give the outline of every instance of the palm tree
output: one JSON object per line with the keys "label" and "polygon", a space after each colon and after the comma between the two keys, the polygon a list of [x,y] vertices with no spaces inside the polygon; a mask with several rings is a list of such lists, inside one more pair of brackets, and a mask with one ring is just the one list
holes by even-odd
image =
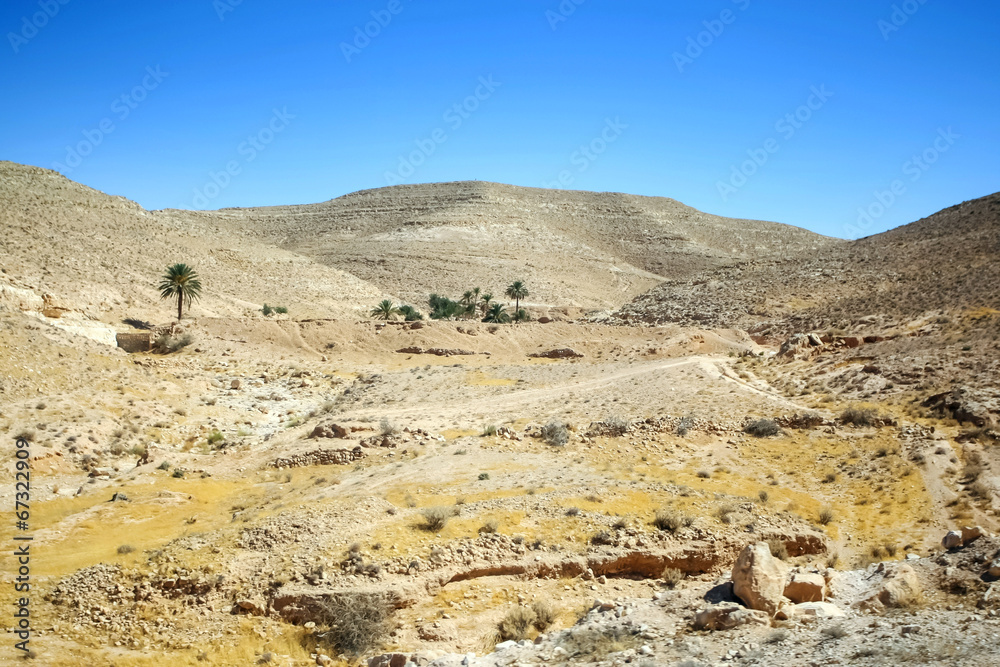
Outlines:
{"label": "palm tree", "polygon": [[375,318],[387,321],[400,312],[399,310],[391,300],[387,299],[382,301],[371,311],[370,316]]}
{"label": "palm tree", "polygon": [[520,311],[519,304],[520,300],[527,297],[529,294],[528,290],[522,281],[514,281],[505,291],[506,296],[515,300],[515,312]]}
{"label": "palm tree", "polygon": [[495,303],[486,311],[486,317],[481,321],[488,323],[506,323],[510,321],[510,316],[506,313],[504,304],[499,303]]}
{"label": "palm tree", "polygon": [[518,309],[514,314],[512,318],[515,322],[530,321],[530,316],[525,309]]}
{"label": "palm tree", "polygon": [[183,307],[186,302],[189,308],[194,301],[200,297],[202,287],[198,276],[192,267],[182,263],[178,263],[168,267],[158,288],[161,293],[161,299],[177,297],[178,320],[182,319]]}
{"label": "palm tree", "polygon": [[490,293],[484,293],[481,298],[482,306],[482,310],[484,314],[487,312],[490,306],[490,303],[493,299],[493,295]]}

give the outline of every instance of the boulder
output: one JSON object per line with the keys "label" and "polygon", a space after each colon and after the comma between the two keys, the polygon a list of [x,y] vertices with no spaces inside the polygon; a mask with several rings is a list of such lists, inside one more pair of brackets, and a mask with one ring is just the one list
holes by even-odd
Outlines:
{"label": "boulder", "polygon": [[990,564],[988,569],[988,573],[991,577],[1000,578],[1000,558],[993,560]]}
{"label": "boulder", "polygon": [[986,533],[982,527],[978,526],[972,527],[963,527],[961,531],[961,535],[963,546],[968,545],[980,538],[986,536]]}
{"label": "boulder", "polygon": [[262,616],[266,614],[267,607],[267,603],[257,597],[253,599],[242,599],[237,602],[238,607],[252,615],[257,616]]}
{"label": "boulder", "polygon": [[788,566],[772,556],[768,544],[762,541],[744,548],[734,566],[732,576],[734,594],[750,608],[766,612],[773,617],[785,600],[784,592]]}
{"label": "boulder", "polygon": [[942,547],[949,550],[962,547],[964,542],[961,533],[957,531],[950,531],[942,538]]}
{"label": "boulder", "polygon": [[767,625],[769,621],[768,613],[746,608],[734,603],[722,603],[697,612],[693,622],[695,629],[712,631],[727,630],[746,625]]}
{"label": "boulder", "polygon": [[230,384],[230,389],[234,390],[238,390],[241,389],[242,385],[242,381],[239,379],[233,379]]}
{"label": "boulder", "polygon": [[863,337],[853,336],[842,337],[841,339],[846,347],[851,348],[856,348],[861,346],[865,343]]}
{"label": "boulder", "polygon": [[801,573],[794,573],[784,590],[784,596],[796,603],[822,602],[826,596],[826,579],[822,574]]}

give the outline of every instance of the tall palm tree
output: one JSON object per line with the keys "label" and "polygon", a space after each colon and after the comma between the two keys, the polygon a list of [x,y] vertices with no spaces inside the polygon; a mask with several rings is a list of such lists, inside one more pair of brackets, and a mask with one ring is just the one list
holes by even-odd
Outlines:
{"label": "tall palm tree", "polygon": [[168,267],[158,288],[161,294],[161,299],[176,297],[177,301],[178,320],[182,319],[183,307],[186,302],[189,308],[194,301],[200,297],[202,287],[199,277],[192,267],[182,263],[178,263]]}
{"label": "tall palm tree", "polygon": [[481,296],[482,307],[482,311],[484,315],[488,310],[490,306],[490,303],[493,299],[493,295],[490,293],[486,293]]}
{"label": "tall palm tree", "polygon": [[506,313],[504,304],[498,302],[490,306],[486,313],[486,316],[483,320],[483,322],[490,323],[506,323],[510,321],[510,316]]}
{"label": "tall palm tree", "polygon": [[387,321],[400,312],[399,310],[391,300],[387,299],[382,301],[371,311],[370,316],[379,319]]}
{"label": "tall palm tree", "polygon": [[520,300],[527,297],[529,293],[527,288],[522,281],[514,281],[505,291],[506,296],[515,300],[515,313],[520,310],[519,305]]}

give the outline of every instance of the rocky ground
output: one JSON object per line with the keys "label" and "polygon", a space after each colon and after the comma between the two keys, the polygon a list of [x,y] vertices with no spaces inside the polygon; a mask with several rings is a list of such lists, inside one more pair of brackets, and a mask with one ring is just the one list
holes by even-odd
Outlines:
{"label": "rocky ground", "polygon": [[[5,261],[0,280],[0,459],[13,480],[16,439],[27,443],[31,468],[32,660],[37,664],[150,665],[459,665],[992,664],[996,654],[998,550],[997,309],[993,291],[995,197],[957,207],[907,229],[849,245],[777,225],[712,218],[669,200],[528,190],[474,183],[359,193],[321,205],[208,213],[150,212],[40,170],[0,162]],[[363,317],[378,298],[470,288],[486,266],[525,268],[534,322],[507,326],[471,321],[376,322]],[[210,289],[179,325],[156,296],[155,276],[179,254],[198,267]],[[142,319],[173,345],[130,355],[114,345]],[[793,256],[776,275],[740,264],[765,245]],[[937,242],[950,253],[965,244],[970,263],[935,272],[924,261]],[[814,270],[856,272],[860,284],[885,276],[870,298],[839,278],[817,282]],[[664,276],[678,278],[617,313],[593,312],[638,294]],[[13,559],[7,554],[0,603],[14,604]],[[977,270],[984,288],[973,298],[959,298]],[[264,301],[291,307],[291,315],[263,316]],[[14,504],[15,486],[1,484],[0,503]],[[445,258],[417,262],[433,245]],[[1,525],[0,540],[11,540],[15,527]]]}

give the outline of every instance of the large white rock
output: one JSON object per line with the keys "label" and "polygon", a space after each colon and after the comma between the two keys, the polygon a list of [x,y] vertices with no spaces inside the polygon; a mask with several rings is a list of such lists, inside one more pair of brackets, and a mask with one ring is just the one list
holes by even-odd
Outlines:
{"label": "large white rock", "polygon": [[785,584],[789,567],[785,564],[772,556],[768,544],[762,541],[744,548],[734,566],[732,576],[734,594],[750,608],[763,611],[772,616],[776,613],[783,603],[787,601],[784,596]]}

